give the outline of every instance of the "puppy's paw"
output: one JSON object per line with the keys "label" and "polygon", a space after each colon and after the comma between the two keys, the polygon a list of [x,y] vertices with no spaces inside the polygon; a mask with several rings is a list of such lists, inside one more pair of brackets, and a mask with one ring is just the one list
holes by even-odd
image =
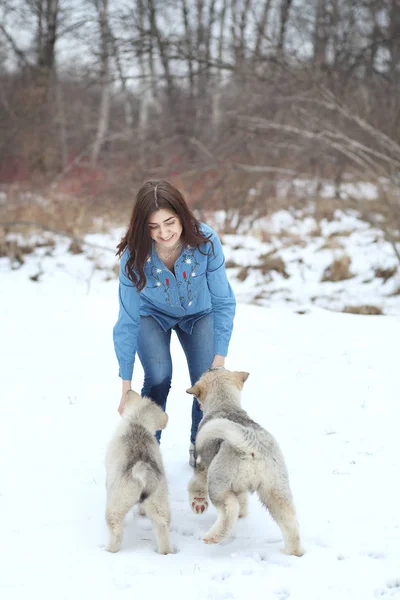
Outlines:
{"label": "puppy's paw", "polygon": [[158,553],[162,555],[175,554],[175,549],[170,546],[163,546],[158,549]]}
{"label": "puppy's paw", "polygon": [[192,511],[196,513],[196,514],[200,514],[206,511],[208,507],[208,502],[206,498],[204,497],[193,497],[191,500],[191,505]]}
{"label": "puppy's paw", "polygon": [[113,544],[109,543],[106,547],[106,551],[113,553],[115,553],[119,551],[121,546],[119,545],[121,544]]}
{"label": "puppy's paw", "polygon": [[305,553],[305,551],[299,546],[297,547],[289,548],[285,548],[282,552],[285,554],[299,557],[303,556]]}
{"label": "puppy's paw", "polygon": [[223,537],[223,536],[216,534],[212,534],[214,533],[210,532],[206,534],[205,535],[203,538],[204,543],[209,544],[216,544],[222,541]]}

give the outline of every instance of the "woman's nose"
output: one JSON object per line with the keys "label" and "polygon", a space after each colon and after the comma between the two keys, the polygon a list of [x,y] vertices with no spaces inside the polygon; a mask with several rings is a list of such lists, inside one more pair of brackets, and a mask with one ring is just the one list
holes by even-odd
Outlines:
{"label": "woman's nose", "polygon": [[167,237],[168,232],[168,228],[165,226],[161,226],[160,230],[161,234],[161,237]]}

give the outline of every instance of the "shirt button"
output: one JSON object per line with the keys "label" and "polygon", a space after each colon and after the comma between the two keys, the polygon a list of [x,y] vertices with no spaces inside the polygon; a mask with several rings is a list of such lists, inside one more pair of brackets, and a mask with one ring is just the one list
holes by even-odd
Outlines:
{"label": "shirt button", "polygon": [[180,297],[180,300],[184,300],[184,297]]}

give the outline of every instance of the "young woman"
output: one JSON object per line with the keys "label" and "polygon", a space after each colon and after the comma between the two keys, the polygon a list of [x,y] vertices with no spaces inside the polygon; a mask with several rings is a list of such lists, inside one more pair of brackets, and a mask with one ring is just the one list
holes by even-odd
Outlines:
{"label": "young woman", "polygon": [[[165,410],[172,377],[172,366],[170,350],[171,330],[175,331],[185,353],[192,386],[209,367],[223,367],[232,331],[236,302],[226,275],[223,252],[219,238],[211,228],[197,220],[189,209],[181,193],[166,181],[150,181],[142,186],[137,195],[128,229],[117,248],[121,259],[119,281],[119,316],[113,332],[115,349],[119,365],[119,374],[122,380],[122,395],[118,410],[123,411],[126,393],[130,388],[136,352],[144,369],[144,382],[141,394],[149,397]],[[198,401],[194,398],[192,410],[192,423],[190,439],[190,464],[194,466],[194,443],[202,413]],[[159,441],[161,432],[156,434]]]}

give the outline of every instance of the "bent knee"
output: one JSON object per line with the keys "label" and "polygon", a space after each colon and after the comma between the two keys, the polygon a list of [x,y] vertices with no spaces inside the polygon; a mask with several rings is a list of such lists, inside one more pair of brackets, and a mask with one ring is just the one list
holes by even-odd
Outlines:
{"label": "bent knee", "polygon": [[144,383],[143,390],[143,394],[151,397],[160,394],[168,392],[171,386],[172,374],[170,373],[155,372],[153,373],[146,373]]}

